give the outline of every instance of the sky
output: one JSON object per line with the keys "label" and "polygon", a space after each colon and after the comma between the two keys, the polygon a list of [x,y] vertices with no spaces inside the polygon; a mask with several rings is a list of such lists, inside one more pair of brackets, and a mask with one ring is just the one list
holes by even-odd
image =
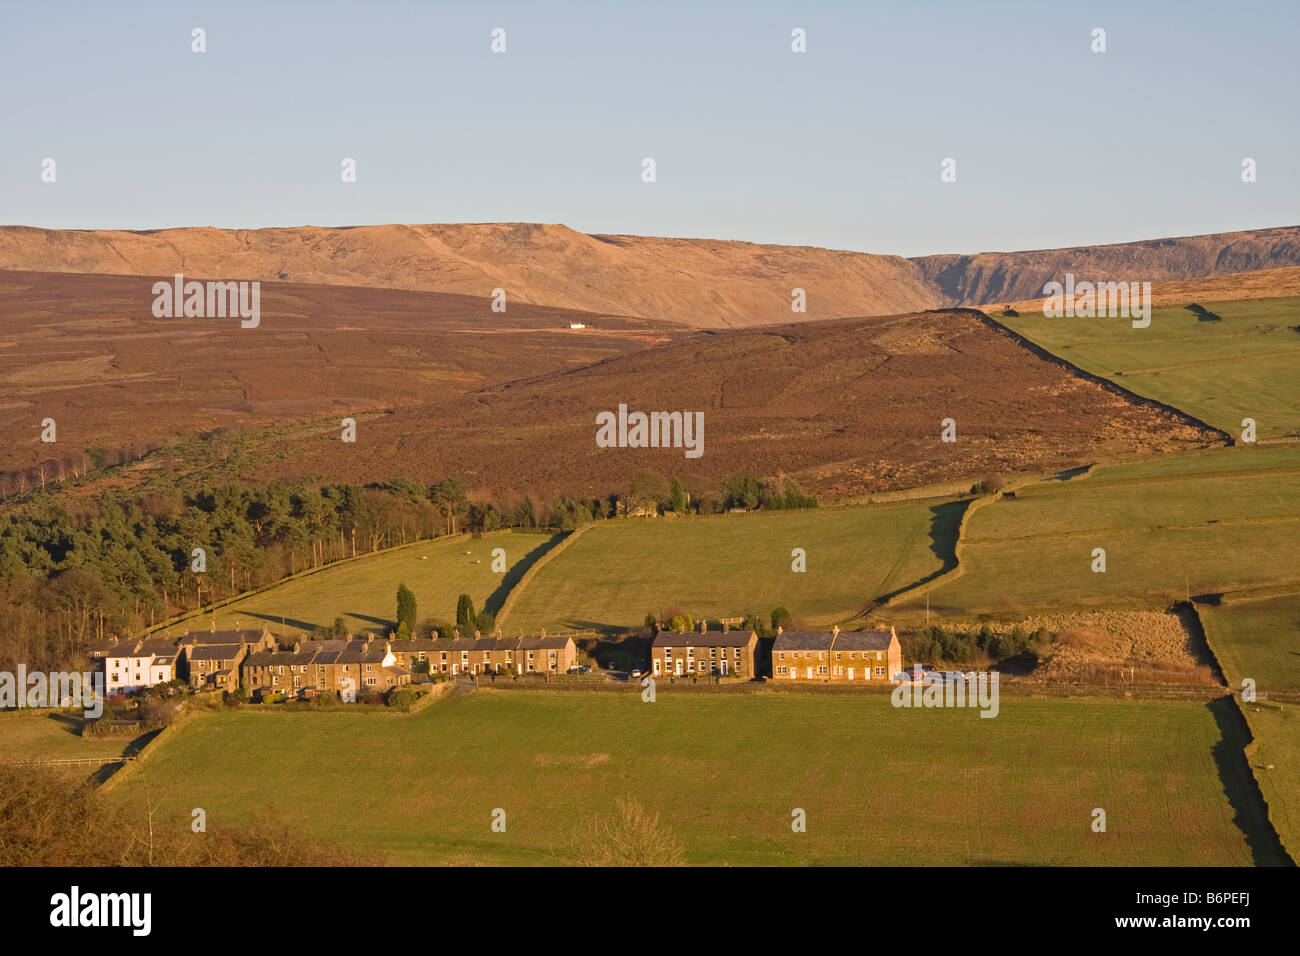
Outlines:
{"label": "sky", "polygon": [[[1300,3],[858,2],[461,3],[415,2],[29,2],[0,0],[0,223],[57,228],[130,229],[517,221],[563,223],[582,232],[717,238],[907,255],[1049,248],[1300,224]],[[1241,182],[1245,157],[1256,160],[1256,182]],[[193,29],[205,30],[206,53],[191,50]],[[356,160],[356,182],[342,182],[343,160]],[[956,182],[941,181],[943,160],[955,159]],[[806,52],[791,51],[794,29],[805,30]],[[505,53],[491,52],[496,28],[505,30]],[[1105,29],[1105,53],[1093,52],[1095,28]],[[645,158],[655,160],[655,182],[642,181]],[[41,181],[45,159],[54,159],[55,182]]]}

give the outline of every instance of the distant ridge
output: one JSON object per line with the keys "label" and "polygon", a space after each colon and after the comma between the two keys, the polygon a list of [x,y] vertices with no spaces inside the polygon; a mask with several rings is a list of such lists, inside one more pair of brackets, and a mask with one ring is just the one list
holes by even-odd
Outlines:
{"label": "distant ridge", "polygon": [[1088,281],[1161,281],[1193,279],[1300,265],[1300,225],[1258,230],[1057,249],[1010,252],[990,252],[971,255],[933,255],[909,260],[919,267],[926,282],[947,305],[976,305],[1020,302],[1043,297],[1043,285],[1070,272]]}
{"label": "distant ridge", "polygon": [[[194,278],[249,279],[449,293],[488,298],[500,287],[510,302],[677,322],[700,328],[739,327],[838,317],[899,314],[956,305],[993,305],[1039,298],[1043,283],[1070,270],[1082,278],[1146,281],[1184,280],[1300,265],[1300,226],[1064,249],[905,258],[896,256],[730,241],[585,234],[556,224],[505,223],[452,225],[391,225],[228,230],[203,227],[140,231],[52,230],[20,226],[0,226],[0,270],[168,277],[178,272]],[[806,312],[792,311],[798,288],[805,292]]]}

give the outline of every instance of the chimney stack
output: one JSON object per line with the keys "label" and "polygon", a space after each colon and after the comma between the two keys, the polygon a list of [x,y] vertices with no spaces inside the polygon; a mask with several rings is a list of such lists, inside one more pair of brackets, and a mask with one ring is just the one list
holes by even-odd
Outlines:
{"label": "chimney stack", "polygon": [[781,634],[783,633],[783,626],[782,626],[778,624],[776,630],[776,634],[780,635]]}
{"label": "chimney stack", "polygon": [[702,634],[707,632],[707,619],[701,619],[700,624],[700,633]]}
{"label": "chimney stack", "polygon": [[839,633],[839,629],[838,625],[834,625],[832,635],[833,639],[837,637]]}
{"label": "chimney stack", "polygon": [[729,632],[729,619],[723,619],[722,624],[722,629],[723,633]]}

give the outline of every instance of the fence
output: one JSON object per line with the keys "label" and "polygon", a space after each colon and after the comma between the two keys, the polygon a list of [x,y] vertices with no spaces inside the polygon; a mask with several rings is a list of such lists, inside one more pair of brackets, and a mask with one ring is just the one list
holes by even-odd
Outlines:
{"label": "fence", "polygon": [[0,761],[0,765],[11,766],[36,767],[100,767],[120,763],[128,763],[137,759],[138,755],[123,755],[109,757],[41,758],[22,760],[8,760]]}

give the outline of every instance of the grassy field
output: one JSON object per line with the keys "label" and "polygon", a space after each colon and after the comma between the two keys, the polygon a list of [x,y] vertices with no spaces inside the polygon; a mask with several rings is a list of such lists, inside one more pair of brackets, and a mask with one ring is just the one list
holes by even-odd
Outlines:
{"label": "grassy field", "polygon": [[1300,860],[1300,710],[1294,705],[1280,705],[1263,702],[1257,705],[1242,705],[1254,740],[1247,751],[1248,760],[1268,809],[1269,819],[1293,860]]}
{"label": "grassy field", "polygon": [[[1253,677],[1261,694],[1279,691],[1300,691],[1300,594],[1199,609],[1209,643],[1234,690],[1240,690],[1243,677]],[[1269,809],[1270,819],[1293,857],[1300,857],[1300,706],[1264,700],[1240,705],[1255,739],[1248,752],[1250,764]]]}
{"label": "grassy field", "polygon": [[42,711],[11,711],[0,713],[0,762],[51,759],[116,757],[122,755],[135,739],[123,737],[107,738],[82,738],[79,732],[80,721],[58,712]]}
{"label": "grassy field", "polygon": [[[796,618],[827,622],[851,616],[875,598],[912,584],[949,566],[963,502],[929,500],[904,504],[675,519],[651,519],[611,522],[591,528],[543,567],[520,594],[506,624],[525,627],[627,627],[641,624],[645,615],[676,605],[697,617],[738,616],[749,609],[764,615],[784,604]],[[803,548],[807,555],[806,572],[792,572],[792,549]]]}
{"label": "grassy field", "polygon": [[1055,354],[1085,370],[1107,378],[1136,393],[1176,407],[1237,437],[1243,417],[1255,418],[1259,438],[1276,437],[1300,431],[1300,375],[1295,374],[1300,358],[1300,297],[1209,303],[1205,307],[1219,319],[1214,321],[1182,307],[1153,309],[1149,328],[1134,329],[1128,319],[1048,318],[1037,312],[1008,318],[993,312],[995,318]]}
{"label": "grassy field", "polygon": [[[513,534],[509,531],[486,534],[479,540],[464,536],[427,541],[384,551],[296,578],[231,603],[216,612],[218,627],[251,626],[264,623],[279,635],[282,616],[289,633],[330,625],[340,615],[354,632],[385,632],[395,626],[397,584],[404,583],[416,594],[419,617],[454,622],[458,595],[469,593],[478,609],[497,610],[507,592],[533,562],[559,539],[541,534]],[[498,546],[506,551],[507,573],[493,573],[491,551]]]}
{"label": "grassy field", "polygon": [[1259,692],[1279,691],[1300,692],[1300,593],[1286,596],[1198,609],[1210,644],[1233,688],[1240,689],[1242,677],[1254,678]]}
{"label": "grassy field", "polygon": [[[1198,455],[1097,468],[1087,477],[1033,484],[974,512],[967,526],[961,553],[962,574],[932,591],[930,608],[943,612],[1015,612],[1039,608],[1090,606],[1154,607],[1192,595],[1300,581],[1300,446],[1219,450]],[[1106,549],[1106,572],[1092,572],[1093,548]],[[904,606],[914,611],[921,600],[916,599]]]}
{"label": "grassy field", "polygon": [[[638,695],[478,692],[441,701],[411,717],[220,712],[194,722],[115,788],[111,798],[139,808],[143,770],[154,793],[166,793],[159,811],[187,827],[191,807],[205,807],[211,827],[244,822],[264,806],[315,835],[364,845],[398,864],[543,864],[575,860],[571,840],[629,795],[645,803],[684,845],[692,864],[920,864],[1241,865],[1275,861],[1258,802],[1249,803],[1241,721],[1220,702],[1010,700],[1004,695],[999,717],[981,720],[973,710],[899,710],[883,696],[731,695],[660,695],[657,704],[643,704]],[[1096,806],[1107,812],[1107,832],[1089,830]],[[791,832],[793,809],[807,811],[806,833]],[[506,811],[506,833],[491,832],[491,813]]]}

